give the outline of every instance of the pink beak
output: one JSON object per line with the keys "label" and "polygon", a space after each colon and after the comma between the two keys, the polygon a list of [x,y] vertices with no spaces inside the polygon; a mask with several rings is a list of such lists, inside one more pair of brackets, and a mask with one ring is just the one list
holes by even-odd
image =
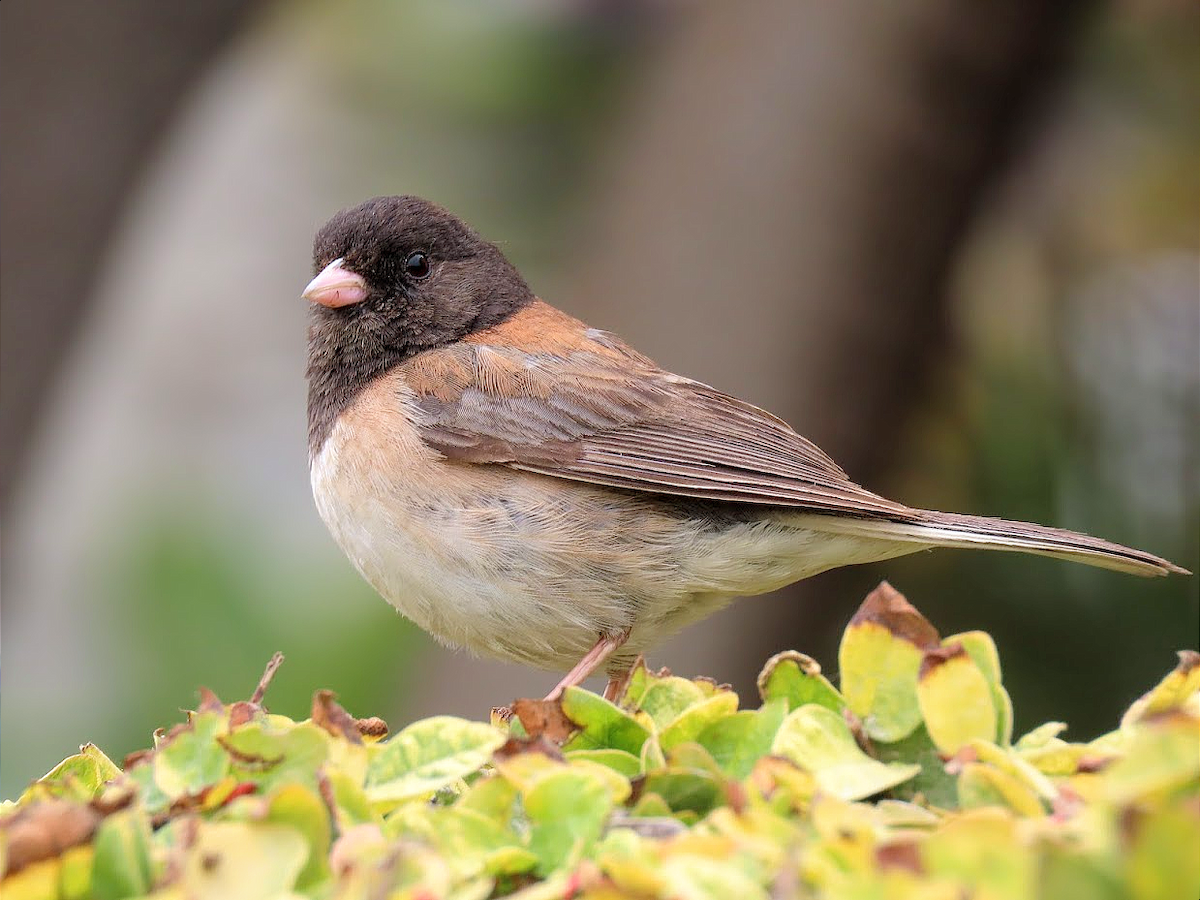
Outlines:
{"label": "pink beak", "polygon": [[302,294],[303,299],[331,308],[346,306],[360,302],[367,297],[367,289],[366,284],[362,277],[342,267],[343,259],[339,258],[330,263],[310,281]]}

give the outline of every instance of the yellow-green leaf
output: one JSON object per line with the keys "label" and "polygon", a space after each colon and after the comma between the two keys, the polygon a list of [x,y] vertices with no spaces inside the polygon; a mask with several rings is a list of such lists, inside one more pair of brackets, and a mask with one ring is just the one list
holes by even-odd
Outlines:
{"label": "yellow-green leaf", "polygon": [[151,834],[148,820],[143,811],[135,805],[106,816],[98,827],[93,840],[95,854],[91,877],[91,892],[96,900],[118,900],[148,892],[152,884],[151,855]]}
{"label": "yellow-green leaf", "polygon": [[308,854],[304,867],[297,878],[296,887],[303,889],[307,888],[330,876],[328,853],[331,845],[332,831],[328,810],[323,800],[312,788],[298,783],[282,784],[268,798],[264,821],[290,826],[303,836],[307,843]]}
{"label": "yellow-green leaf", "polygon": [[[80,746],[80,752],[63,760],[37,782],[42,785],[56,785],[70,783],[69,796],[75,799],[91,799],[99,795],[107,783],[122,776],[119,768],[98,748],[94,744],[88,743]],[[62,792],[50,791],[51,796],[64,796]]]}
{"label": "yellow-green leaf", "polygon": [[1142,900],[1166,900],[1200,897],[1200,804],[1196,803],[1179,801],[1146,810],[1130,810],[1124,821],[1127,832],[1125,839],[1129,843],[1128,878],[1132,896]]}
{"label": "yellow-green leaf", "polygon": [[1121,726],[1126,727],[1147,716],[1181,706],[1200,691],[1200,653],[1192,650],[1178,652],[1179,661],[1175,669],[1166,675],[1156,686],[1133,703],[1122,719]]}
{"label": "yellow-green leaf", "polygon": [[431,793],[480,768],[506,739],[503,733],[489,725],[446,716],[439,716],[415,722],[384,742],[368,767],[365,789],[367,797],[376,805],[391,805]]}
{"label": "yellow-green leaf", "polygon": [[916,693],[917,678],[924,652],[937,646],[939,639],[937,632],[903,596],[884,582],[866,598],[844,633],[839,650],[841,693],[850,709],[861,719],[865,732],[873,739],[891,742],[900,740],[912,732],[922,721]]}
{"label": "yellow-green leaf", "polygon": [[[650,774],[646,777],[645,790],[661,798],[673,814],[690,813],[700,816],[707,814],[721,802],[724,796],[721,782],[711,772],[700,769],[688,769],[669,767]],[[639,815],[649,815],[643,810]]]}
{"label": "yellow-green leaf", "polygon": [[486,872],[493,853],[510,849],[521,850],[519,838],[509,828],[472,809],[414,804],[408,804],[400,807],[386,819],[384,831],[386,836],[421,840],[436,848],[460,879],[469,879]]}
{"label": "yellow-green leaf", "polygon": [[978,763],[965,763],[958,777],[958,791],[959,805],[965,809],[984,807],[1004,807],[1022,816],[1042,816],[1045,812],[1045,808],[1037,794],[1028,784],[1009,772],[988,764]]}
{"label": "yellow-green leaf", "polygon": [[1019,750],[1034,750],[1045,746],[1055,739],[1067,729],[1066,723],[1051,721],[1033,729],[1021,737],[1014,746]]}
{"label": "yellow-green leaf", "polygon": [[972,891],[963,892],[970,896],[1005,898],[1030,898],[1036,896],[1034,857],[1018,837],[1017,822],[1010,814],[998,808],[968,812],[948,820],[920,844],[920,857],[931,874],[955,879],[961,884],[972,886]]}
{"label": "yellow-green leaf", "polygon": [[941,752],[953,756],[963,746],[973,739],[995,741],[997,732],[997,717],[990,685],[971,655],[959,644],[951,644],[926,651],[919,673],[917,692],[919,707],[929,734]]}
{"label": "yellow-green leaf", "polygon": [[1002,682],[1002,674],[998,651],[991,636],[981,631],[971,631],[950,636],[942,641],[942,646],[962,645],[980,670],[989,686],[997,719],[997,730],[992,739],[1003,745],[1009,745],[1012,739],[1013,717],[1012,701]]}
{"label": "yellow-green leaf", "polygon": [[689,680],[675,676],[658,677],[651,676],[648,685],[637,706],[638,709],[648,714],[660,730],[676,718],[691,705],[698,703],[705,699],[705,695],[700,686]]}
{"label": "yellow-green leaf", "polygon": [[292,828],[276,824],[253,824],[242,822],[203,823],[184,863],[182,882],[190,896],[199,900],[260,900],[283,895],[293,888],[308,856],[308,849],[304,837]]}
{"label": "yellow-green leaf", "polygon": [[173,799],[186,794],[196,794],[222,778],[228,773],[231,763],[230,756],[216,740],[228,727],[223,713],[201,711],[192,715],[189,725],[156,748],[153,761],[154,782],[166,796]]}
{"label": "yellow-green leaf", "polygon": [[744,710],[713,722],[698,735],[697,742],[711,753],[716,762],[725,773],[736,780],[746,777],[760,758],[770,752],[775,737],[787,713],[787,701],[781,697],[763,705],[758,711]]}
{"label": "yellow-green leaf", "polygon": [[603,765],[611,769],[627,779],[636,778],[641,772],[641,763],[639,757],[627,751],[607,748],[601,749],[568,751],[565,755],[568,761],[585,760]]}
{"label": "yellow-green leaf", "polygon": [[845,700],[821,672],[821,668],[817,661],[806,655],[795,651],[783,651],[770,658],[758,676],[757,683],[761,699],[766,703],[775,699],[785,699],[789,712],[805,704],[815,703],[839,713],[845,706]]}
{"label": "yellow-green leaf", "polygon": [[662,866],[663,879],[668,888],[666,896],[688,898],[692,900],[727,900],[732,897],[741,900],[767,900],[768,896],[765,886],[747,872],[720,860],[706,855],[694,854],[677,854],[667,859]]}
{"label": "yellow-green leaf", "polygon": [[564,745],[564,750],[593,749],[617,749],[633,754],[638,754],[649,733],[645,727],[627,712],[600,696],[578,687],[569,687],[564,693],[562,700],[563,713],[580,728]]}
{"label": "yellow-green leaf", "polygon": [[599,838],[612,807],[610,790],[591,774],[564,768],[539,780],[524,798],[524,806],[530,825],[529,848],[539,860],[538,871],[544,875],[575,863]]}
{"label": "yellow-green leaf", "polygon": [[268,794],[275,786],[297,782],[315,785],[317,771],[327,758],[330,741],[328,733],[313,723],[294,724],[284,728],[267,723],[252,722],[218,738],[220,744],[231,756],[230,772],[240,781],[250,781],[259,784],[262,791]]}
{"label": "yellow-green leaf", "polygon": [[731,691],[720,691],[688,708],[661,730],[659,739],[663,750],[668,752],[674,747],[686,742],[694,741],[701,732],[735,713],[738,707],[738,696]]}
{"label": "yellow-green leaf", "polygon": [[456,805],[460,808],[473,810],[505,826],[510,822],[517,795],[517,786],[508,779],[494,774],[476,780],[461,797]]}
{"label": "yellow-green leaf", "polygon": [[1200,776],[1200,725],[1195,718],[1178,712],[1169,712],[1152,721],[1143,722],[1135,726],[1124,755],[1102,772],[1105,796],[1112,802],[1121,804],[1134,802],[1187,785],[1195,785]]}
{"label": "yellow-green leaf", "polygon": [[869,757],[859,748],[845,721],[835,712],[811,703],[789,714],[782,724],[773,741],[772,752],[781,755],[812,773],[820,789],[846,800],[862,799],[904,782],[919,773],[921,767],[915,764],[895,763],[885,764]]}

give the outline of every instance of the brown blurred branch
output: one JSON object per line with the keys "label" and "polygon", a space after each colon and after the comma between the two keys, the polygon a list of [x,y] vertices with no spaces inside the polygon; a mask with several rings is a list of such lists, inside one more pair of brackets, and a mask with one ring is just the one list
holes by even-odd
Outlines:
{"label": "brown blurred branch", "polygon": [[112,0],[102,3],[81,3],[70,0],[16,0],[0,5],[0,118],[4,122],[0,138],[0,234],[0,296],[3,306],[0,316],[0,506],[7,506],[22,457],[53,378],[86,313],[92,278],[137,174],[172,113],[200,73],[257,4],[252,0],[199,0],[165,3],[155,0]]}

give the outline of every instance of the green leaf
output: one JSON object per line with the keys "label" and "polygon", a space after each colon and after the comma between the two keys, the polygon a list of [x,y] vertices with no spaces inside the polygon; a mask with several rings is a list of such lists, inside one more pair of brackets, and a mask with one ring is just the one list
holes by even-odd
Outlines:
{"label": "green leaf", "polygon": [[[718,806],[724,799],[723,785],[711,772],[700,769],[686,769],[671,767],[649,774],[644,785],[646,791],[661,798],[667,805],[670,811],[675,814],[691,812],[699,816],[705,815]],[[644,810],[638,815],[649,815]]]}
{"label": "green leaf", "polygon": [[768,794],[772,808],[782,813],[809,809],[817,790],[816,780],[811,771],[802,768],[790,760],[778,754],[762,757],[756,764],[750,776],[751,785]]}
{"label": "green leaf", "polygon": [[1107,857],[1101,857],[1093,852],[1089,854],[1065,843],[1047,843],[1040,860],[1038,876],[1039,890],[1038,897],[1047,900],[1058,898],[1085,898],[1089,900],[1129,900],[1130,894],[1122,885],[1118,874]]}
{"label": "green leaf", "polygon": [[[487,874],[494,877],[522,875],[532,871],[538,863],[538,857],[528,849],[515,845],[508,845],[491,850],[484,859],[484,869]],[[493,895],[490,889],[484,896],[489,897]]]}
{"label": "green leaf", "polygon": [[638,756],[623,750],[611,749],[603,749],[567,751],[565,755],[568,761],[581,760],[590,761],[607,767],[628,779],[634,778],[641,774],[641,762]]}
{"label": "green leaf", "polygon": [[788,704],[786,698],[781,697],[766,703],[757,711],[740,711],[712,723],[701,732],[697,739],[698,743],[710,752],[722,770],[732,778],[739,780],[749,775],[758,759],[771,752],[774,739],[788,711]]}
{"label": "green leaf", "polygon": [[125,776],[137,787],[139,800],[142,806],[148,813],[153,814],[160,812],[169,807],[171,800],[158,786],[155,780],[155,768],[152,761],[147,761],[138,764],[125,772]]}
{"label": "green leaf", "polygon": [[95,853],[91,879],[91,892],[95,900],[119,900],[149,892],[153,881],[151,863],[151,834],[148,820],[140,808],[132,806],[105,817],[92,840]]}
{"label": "green leaf", "polygon": [[721,691],[687,708],[661,731],[659,739],[662,749],[668,753],[672,748],[684,743],[694,741],[701,732],[727,718],[738,710],[738,696],[731,691]]}
{"label": "green leaf", "polygon": [[527,793],[542,779],[566,768],[565,762],[549,754],[530,749],[526,751],[500,757],[494,760],[495,767],[505,780],[514,786],[518,792]]}
{"label": "green leaf", "polygon": [[616,698],[620,706],[630,709],[638,709],[646,691],[657,677],[651,674],[646,667],[643,659],[639,658],[631,672],[622,696]]}
{"label": "green leaf", "polygon": [[[92,900],[92,883],[94,856],[93,847],[84,845],[72,848],[63,853],[59,858],[60,867],[59,880],[59,895],[62,900]],[[7,900],[7,890],[4,896]]]}
{"label": "green leaf", "polygon": [[631,809],[629,814],[634,817],[661,818],[670,816],[672,811],[670,806],[663,797],[656,793],[646,790],[639,798]]}
{"label": "green leaf", "polygon": [[811,703],[789,714],[782,724],[772,744],[772,752],[781,755],[812,773],[820,789],[846,800],[862,799],[904,782],[920,772],[920,765],[900,763],[882,763],[869,757],[859,749],[845,721],[835,712]]}
{"label": "green leaf", "polygon": [[537,872],[544,876],[562,868],[574,865],[599,838],[612,807],[609,789],[594,777],[579,771],[564,769],[541,778],[524,798],[524,808],[529,820],[529,848],[539,860]]}
{"label": "green leaf", "polygon": [[255,722],[238,728],[218,740],[232,757],[231,772],[239,781],[250,781],[259,785],[263,793],[268,793],[276,786],[296,782],[315,786],[317,772],[328,756],[330,739],[327,733],[315,724],[307,723],[292,726],[285,729]]}
{"label": "green leaf", "polygon": [[584,758],[576,758],[568,760],[568,765],[572,770],[584,772],[606,785],[610,793],[610,799],[614,805],[621,804],[627,800],[632,791],[630,780],[605,764]]}
{"label": "green leaf", "polygon": [[876,805],[880,821],[889,827],[902,828],[919,828],[926,829],[936,827],[941,820],[938,814],[929,810],[925,806],[905,801],[890,799],[882,799]]}
{"label": "green leaf", "polygon": [[1024,784],[1045,803],[1051,803],[1058,797],[1058,791],[1053,782],[1012,748],[1005,748],[984,740],[974,740],[969,745],[968,758],[973,758],[1009,774]]}
{"label": "green leaf", "polygon": [[[332,705],[313,705],[318,722],[297,722],[244,703],[224,707],[207,691],[188,724],[155,733],[156,752],[140,755],[124,775],[96,748],[85,746],[25,792],[19,803],[0,802],[0,894],[5,898],[204,900],[208,898],[455,900],[668,897],[689,900],[804,895],[842,900],[994,900],[1200,897],[1200,655],[1192,654],[1129,711],[1120,728],[1085,744],[1064,742],[1061,723],[1047,723],[1011,744],[1011,714],[994,643],[980,631],[941,640],[904,598],[884,586],[864,602],[841,644],[847,692],[844,702],[808,656],[785,652],[769,661],[760,678],[761,709],[738,711],[736,695],[707,679],[682,679],[637,667],[619,707],[578,688],[567,691],[563,710],[583,724],[562,752],[545,740],[513,740],[494,753],[511,729],[442,718],[415,723],[387,742],[361,741],[347,713]],[[557,704],[541,706],[559,735],[570,732]],[[877,737],[905,731],[914,706],[921,717],[898,741]],[[913,653],[927,660],[924,671],[910,669]]]}
{"label": "green leaf", "polygon": [[360,781],[336,770],[324,773],[331,788],[338,815],[338,824],[345,829],[358,825],[376,822],[378,818],[373,810]]}
{"label": "green leaf", "polygon": [[564,744],[564,750],[615,749],[638,755],[649,734],[645,727],[626,712],[600,696],[577,687],[568,687],[563,696],[562,705],[564,714],[581,729]]}
{"label": "green leaf", "polygon": [[[1,883],[3,900],[92,900],[91,885],[93,861],[93,851],[90,845],[85,844],[72,847],[55,856],[32,863],[15,872],[6,872]],[[7,835],[0,830],[0,849],[4,845]],[[6,854],[0,852],[0,859]]]}
{"label": "green leaf", "polygon": [[862,721],[864,730],[872,739],[889,742],[899,741],[916,729],[922,719],[917,697],[917,677],[925,651],[937,647],[939,639],[936,631],[905,598],[885,582],[868,596],[844,633],[839,650],[839,666],[841,674],[841,692],[848,706]]}
{"label": "green leaf", "polygon": [[1054,776],[1067,776],[1077,774],[1080,762],[1090,754],[1087,745],[1073,744],[1053,738],[1041,746],[1016,750],[1020,758],[1027,762],[1043,774]]}
{"label": "green leaf", "polygon": [[846,704],[842,696],[824,676],[818,663],[807,655],[794,651],[784,651],[770,658],[760,673],[757,680],[760,695],[764,703],[781,698],[786,701],[788,713],[805,704],[814,703],[840,713]]}
{"label": "green leaf", "polygon": [[690,706],[705,699],[705,694],[698,685],[691,681],[677,676],[658,677],[650,676],[649,684],[636,707],[649,715],[658,729],[664,728]]}
{"label": "green leaf", "polygon": [[184,795],[196,794],[228,775],[231,764],[230,757],[216,739],[226,728],[226,719],[223,713],[211,712],[197,712],[192,715],[189,726],[182,729],[156,749],[153,760],[154,780],[161,791],[169,798],[174,799]]}
{"label": "green leaf", "polygon": [[706,772],[723,781],[724,775],[716,760],[708,750],[696,742],[690,742],[674,747],[667,757],[667,766],[674,769],[688,769]]}
{"label": "green leaf", "polygon": [[945,763],[923,724],[909,735],[897,742],[889,743],[875,742],[872,753],[879,761],[887,763],[897,762],[918,764],[921,771],[910,780],[896,786],[891,793],[899,799],[913,799],[919,796],[932,806],[947,809],[958,806],[958,788],[955,776],[947,772]]}
{"label": "green leaf", "polygon": [[517,796],[517,786],[506,778],[492,775],[481,778],[473,783],[459,800],[457,804],[459,808],[472,810],[506,827],[511,821]]}
{"label": "green leaf", "polygon": [[489,725],[446,716],[438,716],[414,723],[384,742],[367,769],[365,792],[373,804],[388,806],[428,794],[480,768],[506,739],[503,733]]}
{"label": "green leaf", "polygon": [[[89,743],[80,746],[80,752],[65,759],[39,780],[39,784],[65,787],[70,782],[70,796],[79,799],[91,799],[100,794],[107,782],[121,778],[121,771],[108,757],[93,744]],[[51,791],[53,796],[64,796],[64,794]]]}

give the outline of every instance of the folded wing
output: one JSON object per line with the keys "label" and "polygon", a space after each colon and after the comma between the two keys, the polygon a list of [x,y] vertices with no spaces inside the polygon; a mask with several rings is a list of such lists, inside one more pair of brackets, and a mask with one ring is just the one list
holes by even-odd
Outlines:
{"label": "folded wing", "polygon": [[424,440],[448,458],[466,462],[500,464],[527,471],[625,489],[705,499],[801,508],[812,511],[915,521],[916,512],[855,485],[827,455],[772,414],[707,386],[663,371],[610,335],[578,326],[573,344],[558,340],[543,350],[514,347],[501,326],[470,341],[424,353],[404,364],[406,381],[418,395]]}

